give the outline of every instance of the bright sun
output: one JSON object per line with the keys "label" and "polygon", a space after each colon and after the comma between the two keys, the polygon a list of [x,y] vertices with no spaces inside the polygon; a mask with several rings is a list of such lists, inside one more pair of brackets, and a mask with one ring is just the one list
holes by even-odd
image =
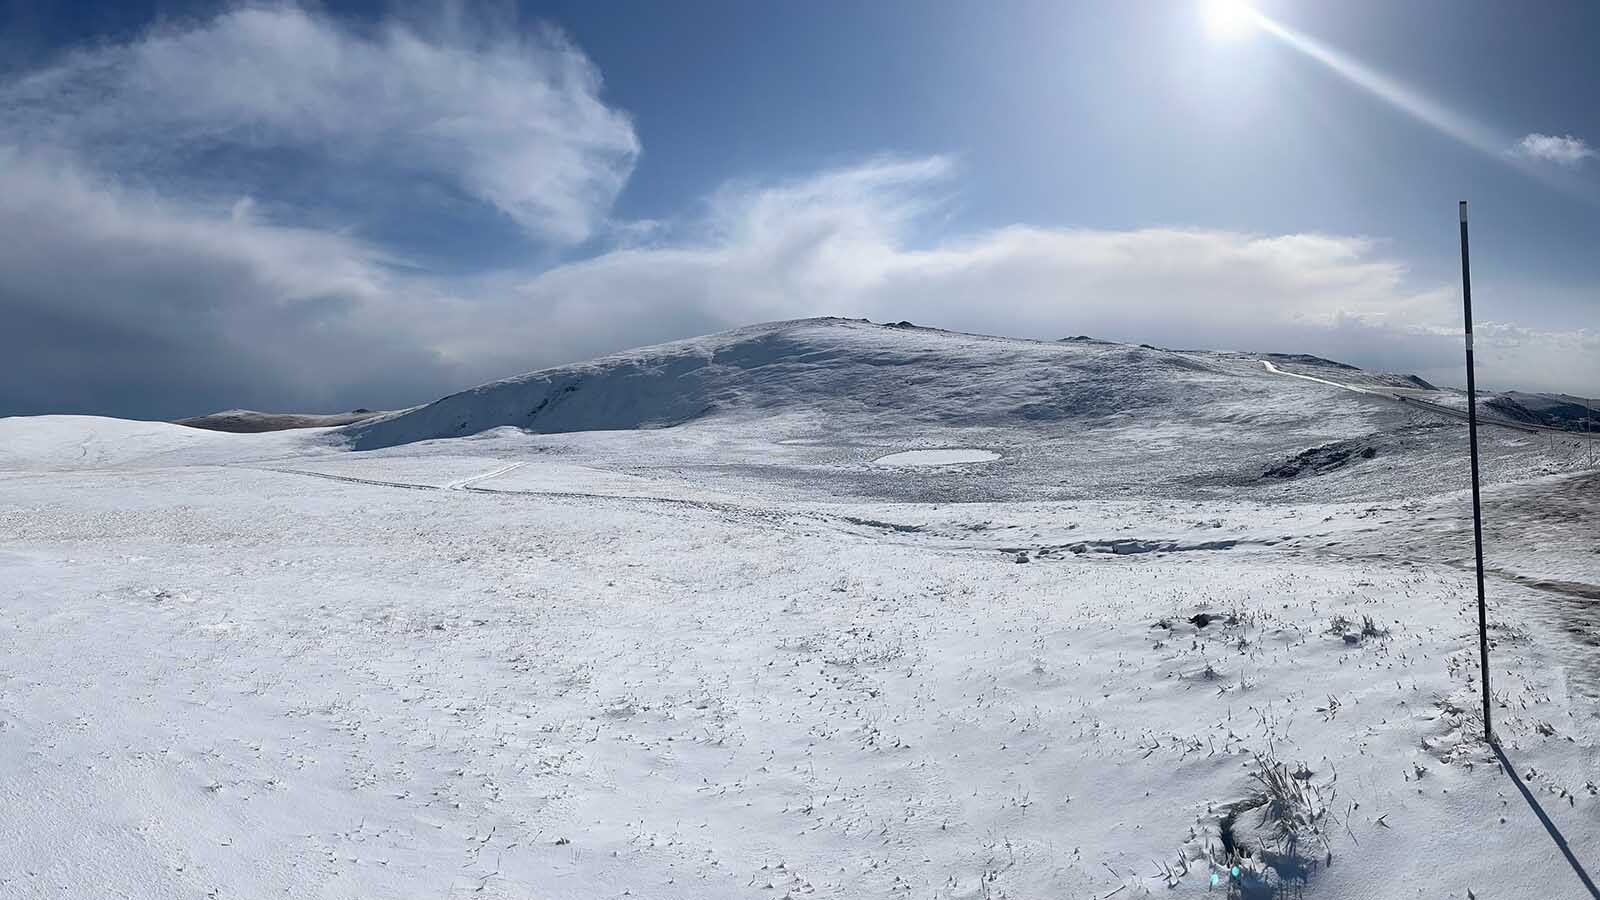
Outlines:
{"label": "bright sun", "polygon": [[1241,36],[1254,26],[1258,15],[1250,5],[1242,0],[1206,0],[1204,10],[1205,20],[1208,32],[1215,38],[1229,38]]}

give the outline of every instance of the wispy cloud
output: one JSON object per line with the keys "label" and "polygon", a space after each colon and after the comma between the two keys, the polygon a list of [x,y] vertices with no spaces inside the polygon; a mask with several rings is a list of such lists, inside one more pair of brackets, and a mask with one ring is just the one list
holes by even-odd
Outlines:
{"label": "wispy cloud", "polygon": [[[831,314],[900,320],[980,332],[1049,338],[1081,333],[1166,346],[1305,351],[1457,382],[1461,355],[1454,287],[1411,284],[1406,268],[1364,238],[1321,234],[1260,235],[1208,229],[1088,230],[1010,226],[921,247],[912,240],[952,193],[953,167],[943,158],[879,161],[782,183],[725,185],[700,205],[701,215],[661,226],[666,236],[537,273],[505,271],[449,280],[391,265],[381,249],[336,233],[263,224],[250,206],[201,208],[120,186],[53,159],[0,150],[0,278],[0,356],[17,376],[0,380],[0,407],[9,411],[103,411],[168,416],[238,405],[327,409],[417,403],[474,383],[615,350],[764,320]],[[1479,329],[1481,377],[1489,385],[1580,391],[1600,383],[1600,337],[1484,322]]]}
{"label": "wispy cloud", "polygon": [[[551,31],[488,27],[457,19],[358,27],[294,6],[251,6],[151,32],[127,44],[82,49],[0,87],[0,360],[0,413],[69,411],[169,417],[231,406],[318,410],[417,403],[469,384],[629,347],[770,319],[838,313],[1045,339],[1078,333],[1175,346],[1307,351],[1448,380],[1460,360],[1453,285],[1414,284],[1404,265],[1361,236],[1160,228],[1119,231],[1013,225],[939,238],[959,187],[957,167],[947,157],[885,158],[782,181],[734,180],[712,191],[687,214],[639,223],[616,222],[610,210],[640,148],[627,118],[599,100],[599,76],[580,52]],[[561,246],[604,232],[612,247],[570,264],[445,276],[405,262],[374,234],[327,226],[296,208],[288,183],[364,206],[375,198],[350,195],[351,183],[391,193],[420,180],[436,189],[396,204],[403,217],[429,218],[428,196],[452,190],[490,218],[501,212],[536,240]],[[1600,384],[1594,335],[1504,326],[1479,328],[1486,383],[1579,391]]]}
{"label": "wispy cloud", "polygon": [[1570,135],[1562,136],[1548,135],[1540,133],[1530,133],[1523,137],[1513,148],[1514,153],[1525,158],[1574,167],[1581,164],[1587,159],[1597,155],[1596,151],[1586,140]]}
{"label": "wispy cloud", "polygon": [[[1363,237],[1319,234],[1262,235],[1210,229],[1158,228],[1124,231],[1010,226],[919,247],[912,238],[951,191],[952,169],[947,160],[881,161],[783,184],[729,186],[718,193],[703,222],[678,224],[679,242],[613,252],[528,277],[504,274],[477,283],[472,292],[507,299],[474,310],[478,328],[463,320],[443,329],[447,359],[495,360],[501,372],[533,359],[553,361],[763,320],[829,314],[915,322],[971,331],[1047,338],[1079,333],[1170,346],[1314,352],[1372,366],[1418,371],[1449,384],[1462,380],[1458,296],[1453,284],[1414,284],[1404,264],[1381,255],[1378,245]],[[1600,384],[1600,365],[1582,334],[1496,328],[1481,329],[1480,376],[1489,384],[1572,390]]]}
{"label": "wispy cloud", "polygon": [[417,25],[392,21],[365,31],[293,5],[238,7],[207,21],[162,27],[125,44],[89,47],[0,87],[0,129],[14,140],[73,152],[108,170],[151,175],[178,189],[201,158],[212,168],[225,165],[232,180],[247,180],[279,161],[313,189],[341,192],[353,178],[407,185],[420,181],[463,193],[501,212],[540,240],[571,244],[591,236],[630,174],[640,146],[628,118],[600,100],[600,75],[587,58],[554,30],[488,26],[458,17]]}

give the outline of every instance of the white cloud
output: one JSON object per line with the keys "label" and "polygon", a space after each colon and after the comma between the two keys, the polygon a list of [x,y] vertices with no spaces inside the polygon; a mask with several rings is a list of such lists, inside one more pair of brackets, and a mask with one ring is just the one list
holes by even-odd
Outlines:
{"label": "white cloud", "polygon": [[0,381],[0,411],[67,411],[168,417],[230,406],[331,408],[404,402],[461,376],[447,367],[410,323],[426,326],[427,286],[396,279],[377,250],[333,233],[256,224],[245,209],[204,212],[103,181],[61,161],[0,147],[0,288],[0,355],[7,373]]}
{"label": "white cloud", "polygon": [[[445,184],[503,212],[528,233],[558,243],[575,243],[590,237],[630,174],[639,146],[629,119],[600,100],[600,75],[582,53],[553,31],[477,26],[464,20],[441,20],[423,29],[392,21],[365,31],[292,5],[237,7],[206,21],[156,29],[127,44],[94,47],[69,54],[49,67],[0,87],[0,128],[15,141],[77,153],[121,174],[154,170],[169,178],[188,169],[195,158],[221,151],[253,163],[270,154],[295,154],[295,177],[323,181],[330,187],[355,172],[380,172],[401,183],[423,179]],[[232,167],[230,177],[245,177],[250,165]]]}
{"label": "white cloud", "polygon": [[[910,238],[946,196],[947,161],[883,161],[781,185],[729,187],[715,194],[702,221],[680,224],[678,243],[620,250],[528,277],[503,274],[475,282],[470,293],[505,298],[486,305],[459,307],[461,318],[442,328],[441,352],[450,360],[488,362],[501,374],[545,363],[765,320],[828,314],[911,321],[961,330],[1049,338],[1081,333],[1168,346],[1311,352],[1460,383],[1459,299],[1454,285],[1411,285],[1405,265],[1382,257],[1373,241],[1358,237],[1310,234],[1268,236],[1204,229],[1086,230],[1012,226],[918,248]],[[1600,385],[1594,357],[1572,333],[1525,332],[1526,349],[1500,348],[1502,331],[1480,327],[1480,374],[1486,384],[1569,390]]]}
{"label": "white cloud", "polygon": [[[640,149],[629,120],[599,99],[599,73],[559,34],[450,19],[359,27],[289,5],[236,7],[210,19],[160,27],[128,43],[83,49],[0,86],[0,293],[0,413],[75,410],[176,417],[231,405],[319,410],[414,403],[481,381],[620,349],[764,320],[830,314],[910,321],[972,331],[1049,338],[1079,333],[1173,346],[1306,351],[1451,382],[1461,360],[1454,285],[1413,285],[1405,268],[1363,237],[1313,234],[1265,235],[1177,227],[1119,231],[1011,226],[928,243],[920,235],[941,229],[954,196],[952,163],[945,158],[885,159],[779,183],[733,182],[711,193],[693,216],[623,224],[608,215]],[[610,251],[541,272],[503,271],[450,279],[432,275],[341,229],[309,227],[294,200],[324,191],[362,209],[418,181],[501,211],[529,234],[562,245],[603,232],[616,242]],[[1492,323],[1479,326],[1480,365],[1487,385],[1594,392],[1600,385],[1598,336]],[[1517,146],[1530,156],[1574,165],[1595,152],[1579,139],[1533,134]],[[407,196],[395,209],[424,217]],[[303,190],[286,199],[283,175]]]}
{"label": "white cloud", "polygon": [[1589,329],[1559,331],[1530,328],[1511,323],[1485,322],[1474,325],[1475,352],[1480,370],[1493,386],[1533,391],[1575,392],[1594,398],[1600,385],[1600,333]]}
{"label": "white cloud", "polygon": [[1515,146],[1513,152],[1524,157],[1565,166],[1577,166],[1587,159],[1596,156],[1596,150],[1583,139],[1570,135],[1562,136],[1548,135],[1540,133],[1530,133],[1522,138]]}
{"label": "white cloud", "polygon": [[[920,246],[914,237],[947,206],[951,168],[946,160],[882,161],[776,185],[736,184],[712,194],[698,217],[649,228],[646,242],[538,273],[502,272],[447,281],[392,262],[381,249],[338,233],[268,224],[250,201],[202,206],[127,187],[49,155],[0,148],[0,309],[1,411],[92,411],[170,417],[232,406],[324,410],[418,403],[474,383],[620,349],[770,319],[832,314],[915,322],[973,331],[1050,339],[1077,333],[1170,346],[1310,352],[1449,382],[1462,361],[1454,286],[1411,286],[1405,269],[1363,238],[1327,235],[1256,235],[1204,229],[1086,230],[1012,226]],[[1478,331],[1484,384],[1580,392],[1600,385],[1600,338],[1583,332],[1547,332],[1485,322]]]}
{"label": "white cloud", "polygon": [[[911,247],[908,235],[942,199],[949,163],[936,160],[878,162],[777,186],[729,188],[716,194],[703,221],[678,229],[691,236],[678,244],[613,252],[527,278],[497,276],[480,290],[519,295],[517,308],[541,310],[523,345],[551,353],[574,342],[597,351],[673,331],[676,321],[710,329],[791,316],[836,314],[919,321],[963,329],[1040,337],[1085,332],[1132,340],[1219,346],[1256,346],[1263,330],[1329,331],[1356,324],[1397,328],[1446,321],[1453,308],[1447,292],[1409,290],[1400,264],[1372,257],[1372,244],[1365,239],[1322,235],[1263,236],[1199,229],[1116,231],[1007,227],[924,248]],[[495,350],[470,338],[454,357],[473,357]],[[508,320],[489,331],[519,328]]]}

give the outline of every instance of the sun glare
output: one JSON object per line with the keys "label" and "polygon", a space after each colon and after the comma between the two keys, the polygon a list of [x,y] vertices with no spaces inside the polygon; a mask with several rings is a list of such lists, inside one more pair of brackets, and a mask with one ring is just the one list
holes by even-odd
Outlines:
{"label": "sun glare", "polygon": [[1214,38],[1233,38],[1241,36],[1253,28],[1258,15],[1250,5],[1242,0],[1206,0],[1204,14],[1207,30]]}

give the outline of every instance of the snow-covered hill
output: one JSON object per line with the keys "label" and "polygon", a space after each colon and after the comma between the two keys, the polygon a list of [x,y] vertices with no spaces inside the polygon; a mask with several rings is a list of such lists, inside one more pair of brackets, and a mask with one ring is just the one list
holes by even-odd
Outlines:
{"label": "snow-covered hill", "polygon": [[0,418],[0,469],[31,467],[69,468],[120,465],[159,455],[201,450],[226,445],[225,437],[168,423],[134,421],[104,417],[60,415]]}
{"label": "snow-covered hill", "polygon": [[875,426],[1008,424],[1093,419],[1160,406],[1191,405],[1209,393],[1207,387],[1241,368],[1231,355],[1166,351],[1105,342],[1044,342],[972,335],[927,328],[875,325],[862,320],[823,318],[770,323],[603,357],[584,364],[549,369],[476,387],[423,406],[350,427],[354,447],[366,449],[469,434],[504,425],[546,433],[670,426],[702,418],[768,416],[802,412],[874,422]]}
{"label": "snow-covered hill", "polygon": [[373,418],[384,413],[363,409],[359,409],[344,413],[316,414],[275,413],[241,409],[232,409],[178,420],[174,424],[207,430],[235,433],[254,433],[287,430],[344,426]]}
{"label": "snow-covered hill", "polygon": [[231,434],[164,422],[140,421],[94,416],[54,415],[0,418],[0,471],[65,470],[108,468],[146,468],[229,463],[244,460],[321,451],[314,438],[292,432]]}
{"label": "snow-covered hill", "polygon": [[[370,450],[479,435],[512,455],[534,446],[595,455],[632,470],[698,470],[727,487],[746,479],[787,484],[800,496],[908,500],[1056,499],[1077,496],[1187,496],[1196,490],[1301,499],[1388,496],[1463,487],[1465,442],[1460,422],[1378,396],[1272,372],[1252,353],[1171,350],[1087,339],[1031,341],[833,318],[770,323],[626,352],[495,382],[342,429],[351,449]],[[1486,434],[1486,473],[1495,482],[1555,472],[1545,454],[1532,454],[1519,435]],[[1286,368],[1344,379],[1343,383],[1415,393],[1426,390],[1410,377],[1372,373],[1308,356],[1275,356]],[[976,469],[876,468],[873,461],[898,452],[965,448],[994,461]],[[1304,455],[1333,458],[1333,464],[1301,465]]]}
{"label": "snow-covered hill", "polygon": [[1440,391],[1313,357],[1165,350],[1090,340],[1018,341],[838,319],[767,324],[514,378],[350,427],[241,435],[85,416],[0,419],[0,897],[646,897],[673,900],[799,897],[1517,897],[1580,895],[1540,816],[1584,854],[1600,844],[1595,576],[1592,457],[1569,436],[1484,428],[1495,714],[1508,768],[1480,740],[1465,430],[1456,413],[1398,399]]}

